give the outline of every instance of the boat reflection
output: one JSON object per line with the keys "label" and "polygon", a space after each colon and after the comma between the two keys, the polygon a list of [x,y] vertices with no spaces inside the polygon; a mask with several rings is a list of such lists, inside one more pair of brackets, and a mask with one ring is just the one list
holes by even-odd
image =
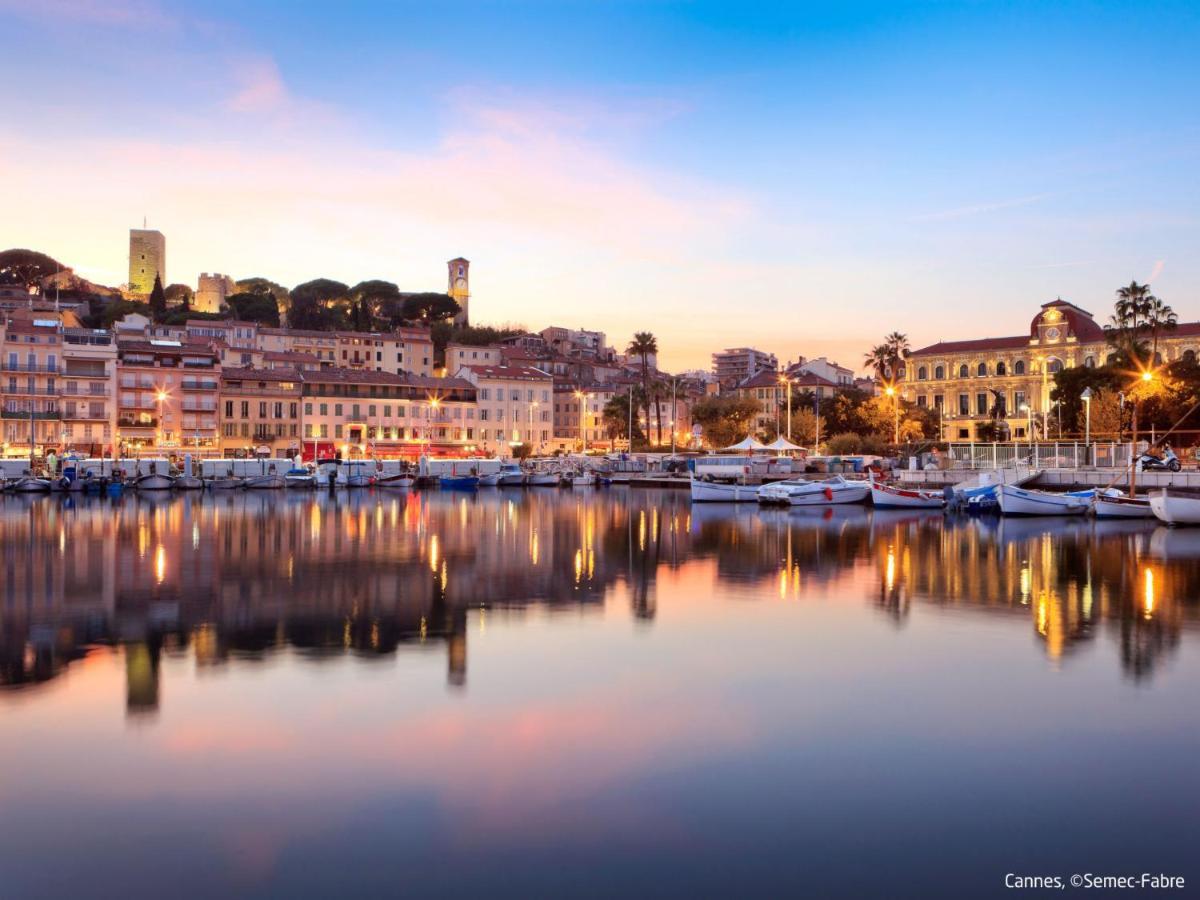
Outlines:
{"label": "boat reflection", "polygon": [[659,580],[667,573],[714,571],[724,599],[866,602],[901,627],[920,609],[1023,618],[1055,664],[1104,634],[1115,642],[1123,670],[1135,678],[1149,678],[1198,616],[1200,531],[1171,531],[1138,521],[948,518],[937,512],[840,507],[762,510],[744,505],[691,507],[683,492],[620,490],[602,492],[482,492],[475,494],[348,492],[246,492],[106,498],[13,496],[0,499],[0,687],[15,689],[44,683],[96,648],[123,648],[130,715],[152,714],[158,707],[162,655],[189,652],[200,667],[220,666],[232,658],[264,658],[285,649],[312,658],[392,655],[407,647],[445,646],[447,682],[457,689],[467,685],[469,619],[495,609],[600,612],[606,604],[627,601],[632,619],[649,626],[659,615]]}

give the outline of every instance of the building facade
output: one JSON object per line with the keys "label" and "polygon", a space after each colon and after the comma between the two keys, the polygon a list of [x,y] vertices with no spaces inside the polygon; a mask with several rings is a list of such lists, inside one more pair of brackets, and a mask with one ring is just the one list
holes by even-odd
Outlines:
{"label": "building facade", "polygon": [[221,386],[220,407],[220,449],[223,457],[244,454],[292,457],[299,452],[301,443],[301,415],[302,375],[296,370],[283,368],[275,369],[223,368],[220,377]]}
{"label": "building facade", "polygon": [[[969,441],[980,440],[980,428],[998,422],[1002,439],[1052,438],[1056,425],[1050,393],[1054,385],[1054,374],[1066,367],[1103,365],[1114,357],[1112,349],[1107,343],[1104,329],[1088,311],[1060,299],[1042,305],[1025,334],[960,341],[943,341],[912,351],[905,363],[901,392],[904,399],[939,412],[942,440]],[[1158,347],[1164,363],[1195,356],[1200,350],[1200,323],[1183,323],[1159,336]]]}
{"label": "building facade", "polygon": [[236,284],[232,278],[226,275],[217,273],[201,273],[198,278],[198,285],[194,296],[193,307],[196,312],[205,313],[219,313],[225,305],[226,299],[237,291]]}
{"label": "building facade", "polygon": [[209,346],[161,340],[118,339],[117,348],[117,438],[122,456],[137,454],[146,449],[215,451],[219,444],[217,423],[221,368],[218,353]]}
{"label": "building facade", "polygon": [[712,370],[714,376],[723,389],[731,389],[764,370],[774,372],[779,368],[776,356],[753,348],[733,348],[712,354]]}
{"label": "building facade", "polygon": [[478,446],[486,452],[506,456],[511,455],[512,448],[523,444],[531,447],[534,454],[545,452],[551,445],[554,432],[553,403],[554,381],[549,373],[532,367],[502,365],[498,366],[465,366],[456,374],[476,387],[477,395]]}
{"label": "building facade", "polygon": [[455,300],[459,307],[459,311],[454,318],[455,325],[469,325],[469,304],[470,300],[469,279],[469,270],[470,262],[464,258],[459,257],[448,261],[448,295]]}

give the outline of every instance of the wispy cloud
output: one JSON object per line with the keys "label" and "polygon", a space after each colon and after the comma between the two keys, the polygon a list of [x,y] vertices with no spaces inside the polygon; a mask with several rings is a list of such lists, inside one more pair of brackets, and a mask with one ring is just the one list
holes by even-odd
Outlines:
{"label": "wispy cloud", "polygon": [[142,30],[176,28],[179,24],[179,19],[153,0],[36,0],[0,0],[0,12],[31,20],[40,20],[73,26],[86,25],[114,26]]}
{"label": "wispy cloud", "polygon": [[932,222],[953,220],[1036,204],[1052,195],[1048,193],[1043,193],[1021,197],[983,203],[916,215],[910,219],[914,222]]}

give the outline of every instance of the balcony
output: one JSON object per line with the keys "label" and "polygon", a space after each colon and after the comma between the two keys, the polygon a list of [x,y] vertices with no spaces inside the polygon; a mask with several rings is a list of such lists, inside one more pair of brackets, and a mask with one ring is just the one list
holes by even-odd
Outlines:
{"label": "balcony", "polygon": [[8,372],[22,372],[37,373],[56,374],[60,372],[60,368],[57,364],[53,365],[25,364],[15,363],[8,361],[0,361],[0,370]]}
{"label": "balcony", "polygon": [[93,413],[90,409],[84,408],[78,408],[73,411],[68,408],[63,411],[62,416],[63,420],[80,421],[108,421],[108,413],[106,409],[99,410]]}
{"label": "balcony", "polygon": [[0,384],[0,394],[10,395],[31,396],[39,396],[56,397],[60,395],[57,389],[52,390],[44,387],[36,387],[32,388],[26,387]]}
{"label": "balcony", "polygon": [[134,418],[123,416],[119,416],[117,420],[117,427],[124,429],[153,429],[157,427],[158,423],[157,417],[142,417]]}
{"label": "balcony", "polygon": [[215,381],[200,381],[188,379],[184,379],[181,384],[181,388],[186,391],[217,391],[220,385]]}
{"label": "balcony", "polygon": [[7,419],[26,420],[57,420],[61,419],[61,413],[57,410],[22,410],[8,407],[4,407],[0,412],[0,418]]}

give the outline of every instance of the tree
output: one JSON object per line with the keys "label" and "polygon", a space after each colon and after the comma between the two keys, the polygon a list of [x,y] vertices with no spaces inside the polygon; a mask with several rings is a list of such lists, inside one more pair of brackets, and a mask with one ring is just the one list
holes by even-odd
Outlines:
{"label": "tree", "polygon": [[164,289],[162,285],[160,276],[156,273],[154,284],[150,295],[149,302],[152,318],[156,321],[161,321],[166,313],[167,303]]}
{"label": "tree", "polygon": [[180,283],[174,283],[165,287],[164,292],[167,304],[171,306],[180,306],[189,308],[194,298],[194,292],[188,285]]}
{"label": "tree", "polygon": [[747,436],[752,429],[759,410],[758,402],[750,398],[741,398],[730,396],[716,396],[703,399],[696,403],[691,409],[692,421],[701,425],[704,438],[710,447],[718,448],[730,445]]}
{"label": "tree", "polygon": [[280,315],[278,305],[275,297],[269,293],[262,294],[258,293],[243,292],[231,295],[225,299],[236,320],[251,321],[272,327],[278,327],[280,323]]}
{"label": "tree", "polygon": [[66,268],[56,260],[41,252],[25,249],[11,249],[0,252],[0,285],[19,286],[30,292],[40,292],[42,280]]}
{"label": "tree", "polygon": [[[625,440],[629,439],[630,409],[630,393],[622,393],[614,396],[605,406],[602,413],[602,419],[610,439],[621,439]],[[644,441],[644,436],[640,427],[637,417],[633,415],[632,419],[634,432],[633,434],[634,442]],[[636,396],[633,401],[634,409],[637,405]]]}
{"label": "tree", "polygon": [[381,280],[367,280],[359,283],[349,290],[349,297],[353,305],[355,330],[370,331],[378,327],[395,328],[402,323],[404,298],[395,284]]}
{"label": "tree", "polygon": [[1054,374],[1054,384],[1048,397],[1058,406],[1063,427],[1067,432],[1080,432],[1084,430],[1082,418],[1084,411],[1083,391],[1088,388],[1093,392],[1092,408],[1095,415],[1096,394],[1111,391],[1120,391],[1123,384],[1129,380],[1114,364],[1097,367],[1077,366],[1062,369]]}
{"label": "tree", "polygon": [[[1162,318],[1161,302],[1150,291],[1150,285],[1131,281],[1130,285],[1117,289],[1113,313],[1110,318],[1110,325],[1106,332],[1109,343],[1135,366],[1142,367],[1148,355],[1145,333],[1149,330],[1151,317]],[[1158,313],[1151,312],[1158,307]]]}
{"label": "tree", "polygon": [[895,331],[886,336],[884,345],[887,349],[887,361],[890,378],[895,379],[901,372],[910,349],[910,345],[907,336],[899,332]]}
{"label": "tree", "polygon": [[875,346],[864,355],[864,366],[873,371],[875,378],[879,381],[886,380],[889,363],[892,355],[891,350],[886,344],[880,344]]}
{"label": "tree", "polygon": [[627,347],[627,354],[640,357],[641,367],[641,383],[647,429],[650,423],[649,396],[649,365],[648,360],[650,355],[656,355],[658,351],[657,342],[653,334],[649,332],[636,332]]}
{"label": "tree", "polygon": [[400,316],[402,322],[427,324],[453,318],[461,311],[457,302],[447,294],[432,292],[405,295]]}
{"label": "tree", "polygon": [[334,308],[335,304],[345,304],[349,290],[346,284],[330,279],[320,278],[295,286],[290,293],[291,305],[289,313],[289,326],[295,328],[318,330],[334,330],[346,323]]}

